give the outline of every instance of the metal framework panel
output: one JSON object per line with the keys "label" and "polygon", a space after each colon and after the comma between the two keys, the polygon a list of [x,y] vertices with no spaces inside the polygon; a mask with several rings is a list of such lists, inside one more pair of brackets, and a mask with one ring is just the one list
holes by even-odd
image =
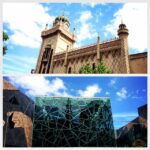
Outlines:
{"label": "metal framework panel", "polygon": [[66,97],[36,97],[35,107],[33,127],[33,139],[32,146],[35,147],[112,147],[116,146],[113,122],[112,115],[110,100],[109,98],[88,98]]}

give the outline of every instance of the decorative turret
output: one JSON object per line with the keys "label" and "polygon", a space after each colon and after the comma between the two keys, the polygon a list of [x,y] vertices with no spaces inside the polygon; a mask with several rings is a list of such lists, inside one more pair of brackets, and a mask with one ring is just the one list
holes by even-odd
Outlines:
{"label": "decorative turret", "polygon": [[129,57],[127,56],[129,56],[128,49],[128,34],[129,36],[128,29],[127,30],[126,26],[123,22],[122,20],[120,26],[119,24],[118,35],[121,41],[121,62],[122,60],[121,66],[120,66],[122,70],[120,71],[123,73],[130,73],[129,61]]}
{"label": "decorative turret", "polygon": [[69,20],[65,15],[64,17],[64,13],[63,15],[59,16],[56,17],[54,22],[53,23],[53,27],[58,25],[62,25],[63,26],[67,29],[69,29],[70,23],[69,24]]}
{"label": "decorative turret", "polygon": [[121,37],[123,35],[124,37],[124,35],[128,36],[129,32],[128,34],[128,29],[127,29],[125,24],[122,22],[121,23],[119,26],[118,32],[118,36]]}
{"label": "decorative turret", "polygon": [[45,29],[46,31],[48,28],[48,24],[46,24]]}

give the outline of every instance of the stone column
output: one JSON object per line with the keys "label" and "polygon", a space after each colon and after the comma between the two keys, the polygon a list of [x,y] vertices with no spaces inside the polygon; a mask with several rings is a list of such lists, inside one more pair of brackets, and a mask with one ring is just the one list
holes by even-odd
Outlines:
{"label": "stone column", "polygon": [[64,73],[67,73],[67,68],[68,64],[67,66],[68,61],[67,63],[68,55],[68,53],[69,45],[67,45],[66,53],[65,54],[64,66],[65,70],[64,68]]}
{"label": "stone column", "polygon": [[97,41],[97,65],[100,61],[100,36],[98,34]]}

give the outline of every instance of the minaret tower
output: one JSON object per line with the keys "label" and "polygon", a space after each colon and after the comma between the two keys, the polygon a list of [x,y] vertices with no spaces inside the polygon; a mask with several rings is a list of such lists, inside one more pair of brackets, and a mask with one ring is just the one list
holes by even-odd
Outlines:
{"label": "minaret tower", "polygon": [[48,29],[48,25],[46,25],[46,27],[44,31],[42,31],[41,38],[42,36],[42,40],[41,49],[40,50],[38,59],[35,71],[35,73],[53,73],[53,57],[54,55],[59,53],[64,52],[66,51],[68,44],[71,50],[72,49],[75,42],[75,35],[69,31],[69,28],[70,24],[68,18],[63,15],[56,17],[53,23],[53,27],[50,29]]}
{"label": "minaret tower", "polygon": [[121,41],[121,58],[120,69],[123,69],[119,72],[124,73],[130,73],[129,60],[128,45],[128,34],[129,36],[128,29],[127,30],[126,26],[122,21],[120,25],[119,24],[118,34],[119,38]]}

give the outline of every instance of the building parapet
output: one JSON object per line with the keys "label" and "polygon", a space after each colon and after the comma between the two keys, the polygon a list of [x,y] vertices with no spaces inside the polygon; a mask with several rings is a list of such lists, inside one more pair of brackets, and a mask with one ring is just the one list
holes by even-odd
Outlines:
{"label": "building parapet", "polygon": [[[87,55],[96,54],[96,44],[90,44],[92,45],[85,46],[75,49],[72,50],[68,52],[68,59],[70,58],[79,57]],[[121,49],[120,40],[121,39],[115,39],[117,40],[112,40],[108,42],[101,43],[100,46],[100,52],[103,52],[116,50]],[[65,56],[65,52],[60,52],[62,53],[58,53],[54,55],[54,59],[55,61],[61,59],[63,59]]]}
{"label": "building parapet", "polygon": [[71,33],[65,29],[63,28],[59,25],[56,26],[48,30],[46,30],[41,33],[41,37],[45,37],[49,35],[50,34],[52,34],[58,31],[61,31],[61,33],[70,39],[75,41],[75,35],[74,37],[73,33]]}
{"label": "building parapet", "polygon": [[132,60],[133,59],[137,59],[147,57],[147,52],[142,52],[144,53],[133,54],[129,55],[129,59]]}

